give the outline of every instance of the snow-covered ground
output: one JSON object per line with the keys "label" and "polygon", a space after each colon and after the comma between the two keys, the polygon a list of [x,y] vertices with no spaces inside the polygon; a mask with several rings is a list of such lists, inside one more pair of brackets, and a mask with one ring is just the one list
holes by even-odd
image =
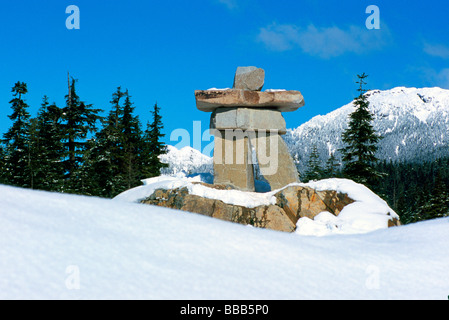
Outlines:
{"label": "snow-covered ground", "polygon": [[254,228],[185,212],[121,201],[43,192],[0,186],[0,299],[441,299],[446,300],[449,293],[449,218],[442,219],[355,235],[333,235],[325,237],[306,236]]}

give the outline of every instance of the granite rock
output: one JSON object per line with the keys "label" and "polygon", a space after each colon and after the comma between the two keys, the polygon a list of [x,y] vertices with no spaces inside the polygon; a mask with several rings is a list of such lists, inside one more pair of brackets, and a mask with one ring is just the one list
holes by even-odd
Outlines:
{"label": "granite rock", "polygon": [[225,90],[195,90],[196,106],[200,111],[211,112],[218,108],[228,107],[239,108],[245,107],[258,108],[269,108],[276,109],[282,112],[289,112],[294,111],[305,105],[304,99],[301,92],[293,90],[287,91],[273,91],[269,92],[251,91],[240,89],[229,89]]}
{"label": "granite rock", "polygon": [[238,67],[235,74],[233,88],[238,89],[257,91],[261,90],[264,84],[265,72],[263,69],[251,66],[249,67]]}
{"label": "granite rock", "polygon": [[279,110],[268,109],[242,108],[219,108],[212,113],[211,118],[210,128],[222,130],[229,129],[239,129],[252,131],[271,130],[269,129],[276,130],[281,134],[286,134],[286,123],[284,118]]}

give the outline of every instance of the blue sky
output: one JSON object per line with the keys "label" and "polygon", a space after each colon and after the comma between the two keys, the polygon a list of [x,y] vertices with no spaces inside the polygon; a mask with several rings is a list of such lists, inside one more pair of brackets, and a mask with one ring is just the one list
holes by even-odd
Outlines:
{"label": "blue sky", "polygon": [[[356,75],[364,72],[368,74],[368,88],[373,89],[388,89],[399,86],[416,87],[438,86],[449,89],[449,3],[443,0],[411,1],[362,1],[301,1],[237,0],[169,1],[133,0],[121,1],[47,0],[37,1],[25,0],[3,2],[0,14],[0,109],[0,134],[5,133],[11,123],[7,116],[10,112],[11,88],[17,80],[27,82],[29,92],[25,98],[34,117],[45,94],[62,108],[67,90],[67,71],[78,80],[78,93],[83,101],[108,111],[112,94],[118,86],[128,88],[143,124],[150,119],[149,111],[156,101],[161,108],[165,129],[165,142],[175,145],[178,141],[170,141],[170,134],[176,129],[183,128],[193,134],[194,121],[201,121],[202,131],[208,128],[209,114],[196,110],[193,90],[200,89],[231,87],[237,66],[255,66],[264,68],[266,73],[264,89],[288,89],[302,91],[307,105],[297,111],[284,114],[288,128],[296,127],[318,114],[325,114],[351,101],[356,95]],[[80,30],[66,29],[66,7],[70,5],[77,5],[80,11]],[[380,29],[367,30],[365,22],[370,15],[365,12],[368,5],[377,5],[380,13]],[[209,143],[205,140],[201,147],[196,143],[196,148],[203,148]]]}

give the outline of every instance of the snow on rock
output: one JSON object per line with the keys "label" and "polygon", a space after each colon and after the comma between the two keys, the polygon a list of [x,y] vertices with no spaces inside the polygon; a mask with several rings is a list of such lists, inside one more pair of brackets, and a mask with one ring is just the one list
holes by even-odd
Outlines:
{"label": "snow on rock", "polygon": [[230,299],[260,300],[267,299],[437,299],[447,300],[449,277],[447,270],[449,263],[449,218],[380,230],[365,234],[324,237],[309,237],[244,226],[202,216],[153,206],[94,198],[36,191],[0,186],[0,299]]}
{"label": "snow on rock", "polygon": [[219,190],[207,187],[201,184],[195,184],[192,182],[200,182],[211,183],[210,179],[204,179],[204,175],[185,176],[179,175],[177,177],[169,176],[163,176],[147,179],[143,181],[144,185],[125,191],[114,198],[114,200],[118,200],[132,202],[139,202],[148,197],[158,189],[173,189],[186,187],[189,191],[189,193],[195,195],[211,199],[221,200],[225,203],[253,208],[259,206],[273,204],[277,201],[272,194],[252,192],[246,192],[238,190]]}
{"label": "snow on rock", "polygon": [[[364,233],[388,227],[389,221],[393,218],[399,219],[398,215],[388,206],[386,202],[364,186],[347,179],[339,179],[335,178],[306,183],[293,183],[288,186],[296,185],[313,188],[318,191],[332,190],[347,194],[355,202],[344,207],[338,216],[330,219],[326,212],[312,220],[306,217],[300,218],[297,223],[296,233],[303,235],[314,235],[318,236],[336,234],[349,234]],[[154,193],[158,189],[164,189],[187,188],[190,194],[212,199],[220,200],[228,204],[253,208],[277,203],[274,195],[282,189],[262,193],[233,190],[219,190],[202,185],[191,183],[202,181],[201,175],[193,177],[179,177],[165,176],[144,180],[144,185],[128,190],[113,199],[131,202],[139,202]]]}
{"label": "snow on rock", "polygon": [[399,219],[399,216],[390,208],[386,202],[366,187],[351,180],[334,178],[319,181],[315,181],[305,184],[301,184],[312,188],[318,191],[333,190],[338,192],[347,194],[351,199],[355,200],[355,202],[344,207],[340,214],[336,217],[327,212],[318,215],[313,221],[305,217],[298,220],[296,233],[307,235],[353,234],[370,232],[378,229],[387,228],[389,222],[392,218]]}
{"label": "snow on rock", "polygon": [[205,91],[224,91],[231,90],[231,88],[217,88],[213,87],[215,88],[210,88]]}
{"label": "snow on rock", "polygon": [[287,91],[286,89],[266,89],[265,92],[280,92]]}

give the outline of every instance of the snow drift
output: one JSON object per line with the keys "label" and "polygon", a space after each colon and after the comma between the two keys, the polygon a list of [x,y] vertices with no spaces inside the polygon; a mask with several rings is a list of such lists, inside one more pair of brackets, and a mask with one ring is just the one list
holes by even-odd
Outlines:
{"label": "snow drift", "polygon": [[78,196],[50,193],[0,186],[0,299],[447,299],[449,284],[448,268],[449,264],[449,219],[442,219],[375,231],[367,234],[312,237],[248,227],[198,215],[145,205]]}

